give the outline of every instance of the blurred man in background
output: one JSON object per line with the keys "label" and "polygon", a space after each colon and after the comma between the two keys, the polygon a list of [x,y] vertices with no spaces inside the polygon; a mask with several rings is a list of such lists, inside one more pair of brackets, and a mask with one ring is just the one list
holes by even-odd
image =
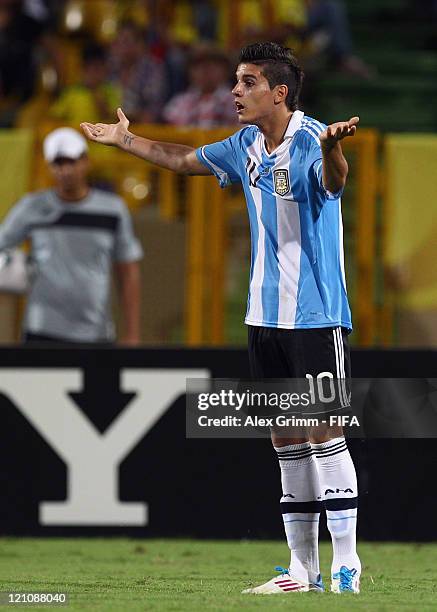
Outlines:
{"label": "blurred man in background", "polygon": [[114,341],[114,330],[110,312],[111,274],[114,263],[124,321],[124,331],[120,342],[134,346],[140,342],[140,282],[139,261],[142,257],[142,248],[133,233],[130,215],[123,201],[115,195],[90,188],[87,178],[89,167],[86,140],[72,128],[59,128],[48,135],[44,142],[44,156],[51,169],[55,184],[55,188],[26,195],[12,209],[0,227],[0,250],[9,249],[30,237],[31,243],[31,255],[34,265],[33,277],[23,324],[23,342],[79,342],[106,343]]}
{"label": "blurred man in background", "polygon": [[189,89],[173,97],[164,108],[163,117],[166,122],[173,125],[186,126],[195,126],[203,128],[210,128],[236,124],[236,117],[234,100],[229,87],[229,63],[224,53],[211,47],[198,48],[192,55],[189,66]]}

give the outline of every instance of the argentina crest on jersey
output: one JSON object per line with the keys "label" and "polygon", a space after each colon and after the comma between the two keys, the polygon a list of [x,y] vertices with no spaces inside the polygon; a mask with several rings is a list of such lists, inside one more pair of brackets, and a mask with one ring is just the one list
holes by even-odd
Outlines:
{"label": "argentina crest on jersey", "polygon": [[288,169],[274,169],[274,185],[275,191],[278,195],[283,196],[289,192],[290,188],[289,176]]}

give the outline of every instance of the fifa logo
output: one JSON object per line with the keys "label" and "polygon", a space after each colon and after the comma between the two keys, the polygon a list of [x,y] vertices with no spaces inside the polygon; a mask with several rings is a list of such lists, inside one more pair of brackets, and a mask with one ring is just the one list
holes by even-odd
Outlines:
{"label": "fifa logo", "polygon": [[283,196],[288,193],[290,189],[289,176],[287,169],[279,169],[274,171],[274,183],[275,191],[278,195]]}

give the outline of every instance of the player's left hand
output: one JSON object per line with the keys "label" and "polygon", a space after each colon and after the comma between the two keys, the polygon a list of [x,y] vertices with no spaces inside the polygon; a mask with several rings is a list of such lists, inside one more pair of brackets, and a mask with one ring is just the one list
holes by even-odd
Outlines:
{"label": "player's left hand", "polygon": [[329,125],[319,136],[320,142],[322,147],[327,147],[329,148],[333,146],[339,141],[349,136],[353,136],[356,132],[358,122],[360,117],[356,116],[345,122],[339,122]]}

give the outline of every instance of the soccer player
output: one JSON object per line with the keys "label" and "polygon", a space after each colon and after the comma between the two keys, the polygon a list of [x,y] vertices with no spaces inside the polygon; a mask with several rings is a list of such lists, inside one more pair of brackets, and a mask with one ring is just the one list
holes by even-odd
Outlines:
{"label": "soccer player", "polygon": [[[340,198],[346,182],[348,167],[339,141],[355,134],[359,117],[327,126],[297,110],[303,74],[291,50],[272,43],[256,43],[241,50],[233,93],[239,122],[246,126],[226,140],[194,149],[188,146],[153,141],[139,137],[129,131],[129,122],[120,108],[117,112],[119,122],[113,125],[82,123],[82,128],[90,140],[118,147],[157,165],[185,174],[215,175],[223,188],[231,183],[241,182],[246,197],[251,229],[252,249],[249,298],[246,318],[249,334],[249,356],[252,375],[256,378],[303,378],[328,373],[343,380],[351,375],[347,335],[351,329],[351,316],[347,297],[344,271]],[[272,440],[280,464],[282,487],[281,510],[291,557],[290,566],[282,574],[257,587],[246,589],[245,593],[292,593],[311,590],[322,591],[318,552],[318,525],[320,512],[324,503],[333,546],[331,590],[359,592],[360,561],[356,551],[357,484],[354,466],[341,431],[327,431],[310,439],[309,435],[280,438],[272,431]]]}

